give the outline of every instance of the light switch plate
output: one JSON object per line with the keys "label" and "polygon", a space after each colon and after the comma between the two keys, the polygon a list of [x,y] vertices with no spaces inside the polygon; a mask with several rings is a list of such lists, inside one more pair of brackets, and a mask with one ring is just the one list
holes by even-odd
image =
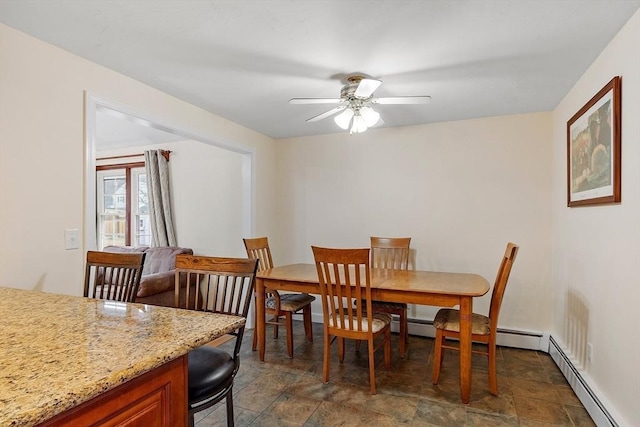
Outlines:
{"label": "light switch plate", "polygon": [[77,229],[66,229],[65,232],[65,248],[66,250],[75,249],[79,249],[79,230]]}

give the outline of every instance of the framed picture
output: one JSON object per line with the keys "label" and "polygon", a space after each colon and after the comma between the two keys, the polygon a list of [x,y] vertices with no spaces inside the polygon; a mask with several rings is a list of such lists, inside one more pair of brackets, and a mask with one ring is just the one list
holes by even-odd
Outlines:
{"label": "framed picture", "polygon": [[617,75],[608,83],[575,114],[567,123],[567,136],[568,164],[567,171],[568,193],[568,207],[600,204],[619,203],[621,198],[621,78]]}

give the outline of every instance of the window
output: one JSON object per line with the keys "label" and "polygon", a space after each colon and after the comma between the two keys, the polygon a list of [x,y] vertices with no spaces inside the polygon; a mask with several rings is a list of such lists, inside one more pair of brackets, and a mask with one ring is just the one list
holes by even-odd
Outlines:
{"label": "window", "polygon": [[132,238],[135,246],[151,245],[151,233],[149,211],[149,203],[147,187],[146,174],[144,170],[132,173],[134,180],[134,184],[132,187],[132,213],[134,216],[135,229]]}
{"label": "window", "polygon": [[96,167],[97,197],[97,234],[98,246],[100,250],[109,245],[132,246],[151,245],[151,239],[147,185],[144,163],[134,163],[103,166]]}

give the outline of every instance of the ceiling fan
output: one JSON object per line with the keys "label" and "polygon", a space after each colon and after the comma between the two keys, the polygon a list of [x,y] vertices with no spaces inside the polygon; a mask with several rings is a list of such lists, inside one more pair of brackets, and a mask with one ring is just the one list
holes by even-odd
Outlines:
{"label": "ceiling fan", "polygon": [[342,112],[333,119],[339,127],[345,130],[350,129],[350,133],[361,133],[373,126],[383,123],[379,113],[371,107],[376,104],[425,104],[431,101],[431,96],[374,97],[375,90],[381,85],[382,81],[365,77],[359,74],[354,74],[346,77],[346,83],[341,90],[339,98],[293,98],[288,101],[292,104],[338,104],[335,108],[310,118],[306,122],[315,122]]}

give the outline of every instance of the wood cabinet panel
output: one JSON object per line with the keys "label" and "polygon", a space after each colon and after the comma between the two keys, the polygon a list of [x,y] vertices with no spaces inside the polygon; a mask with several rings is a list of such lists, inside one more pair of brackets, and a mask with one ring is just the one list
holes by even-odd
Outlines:
{"label": "wood cabinet panel", "polygon": [[40,427],[83,426],[97,426],[106,427],[115,426],[138,427],[179,427],[187,425],[187,356],[185,355],[121,385],[50,420],[43,423]]}

